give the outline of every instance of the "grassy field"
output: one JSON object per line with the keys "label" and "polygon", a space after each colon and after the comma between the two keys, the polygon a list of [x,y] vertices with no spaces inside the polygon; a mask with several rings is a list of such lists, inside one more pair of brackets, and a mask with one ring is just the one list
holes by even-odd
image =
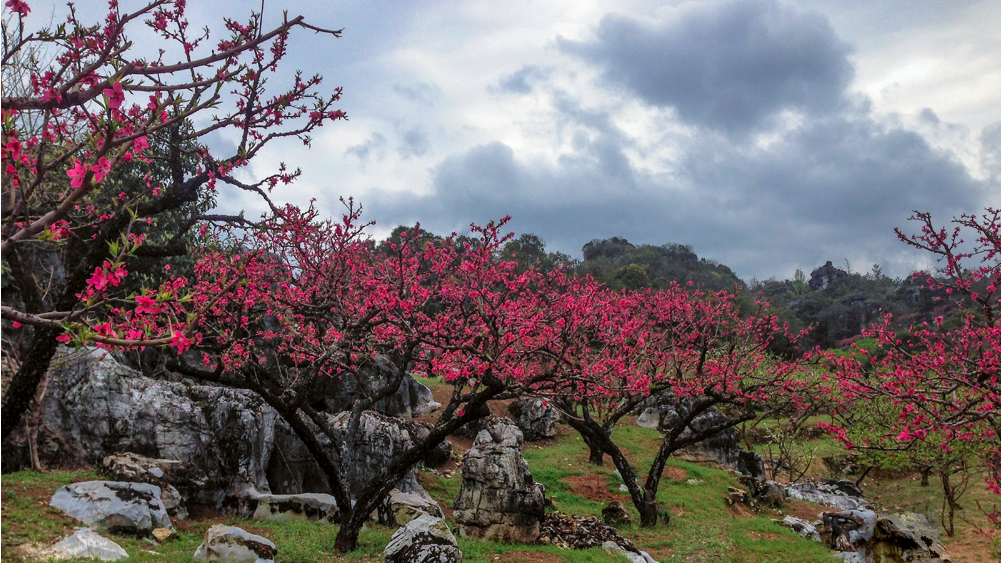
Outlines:
{"label": "grassy field", "polygon": [[[528,444],[524,453],[535,479],[544,484],[557,510],[568,514],[597,516],[610,499],[623,499],[635,523],[621,528],[620,532],[661,562],[785,562],[833,562],[831,552],[820,544],[805,540],[773,522],[781,513],[754,514],[727,506],[723,498],[729,485],[738,486],[733,476],[725,471],[670,459],[657,499],[672,518],[650,529],[637,526],[638,515],[626,494],[618,490],[619,481],[609,461],[602,467],[587,464],[587,450],[578,435],[564,426],[560,435],[552,441]],[[254,522],[203,512],[189,520],[175,521],[179,533],[159,546],[144,540],[113,537],[137,561],[189,562],[207,527],[217,523],[233,524],[271,539],[279,548],[277,562],[326,562],[383,561],[382,552],[394,529],[370,524],[361,536],[361,549],[344,557],[331,553],[337,526],[303,522]],[[47,505],[54,491],[67,483],[99,478],[91,471],[55,471],[45,474],[26,472],[3,475],[0,479],[2,494],[2,545],[0,555],[4,561],[31,561],[24,546],[46,546],[73,532],[75,521]],[[551,546],[528,546],[485,542],[459,537],[465,562],[610,563],[627,561],[602,550],[566,550]],[[918,481],[910,477],[886,481],[869,478],[864,482],[867,498],[887,509],[933,512],[940,508],[935,487],[921,488]],[[638,473],[646,472],[661,436],[656,432],[625,423],[614,432],[616,442],[629,445],[625,449]],[[972,527],[960,522],[961,534],[945,542],[957,563],[971,563],[995,560],[993,544],[971,533]],[[426,489],[449,510],[461,483],[458,470],[448,479],[428,471],[419,476]],[[999,497],[988,495],[977,483],[968,501],[999,502]],[[814,512],[816,507],[792,505],[791,512]]]}

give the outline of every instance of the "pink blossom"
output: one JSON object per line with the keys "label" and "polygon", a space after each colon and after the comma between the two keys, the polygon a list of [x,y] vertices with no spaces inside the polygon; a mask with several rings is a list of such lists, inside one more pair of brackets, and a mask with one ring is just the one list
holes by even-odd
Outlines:
{"label": "pink blossom", "polygon": [[111,86],[111,88],[102,90],[102,92],[108,99],[108,106],[114,109],[119,108],[124,101],[124,94],[122,86],[120,82],[114,82]]}

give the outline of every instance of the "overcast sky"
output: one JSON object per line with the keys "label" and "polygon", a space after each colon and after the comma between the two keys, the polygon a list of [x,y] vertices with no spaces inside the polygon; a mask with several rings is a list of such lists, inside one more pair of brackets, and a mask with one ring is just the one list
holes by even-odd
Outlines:
{"label": "overcast sky", "polygon": [[[699,255],[728,264],[743,278],[790,277],[797,266],[807,272],[828,260],[866,271],[875,262],[895,276],[924,265],[924,257],[894,240],[893,226],[906,227],[912,209],[931,211],[939,222],[1001,203],[1001,2],[810,1],[590,2],[349,2],[300,0],[265,4],[266,24],[277,24],[284,9],[322,27],[345,29],[341,40],[298,32],[290,42],[290,67],[323,74],[327,86],[343,86],[348,121],[323,128],[307,152],[297,143],[276,146],[254,162],[254,173],[268,174],[280,160],[303,169],[303,178],[283,195],[301,205],[314,196],[327,213],[340,214],[339,196],[355,196],[380,238],[398,224],[415,224],[440,234],[466,230],[468,224],[513,215],[512,230],[540,235],[551,249],[581,257],[581,246],[593,238],[623,237],[636,244],[691,243]],[[260,3],[189,1],[193,23],[218,28],[221,15],[243,16]],[[253,199],[228,195],[222,205],[256,211]]]}

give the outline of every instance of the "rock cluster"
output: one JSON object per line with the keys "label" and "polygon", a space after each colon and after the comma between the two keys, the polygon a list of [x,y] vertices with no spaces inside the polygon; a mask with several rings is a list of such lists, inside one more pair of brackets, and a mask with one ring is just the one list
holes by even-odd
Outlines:
{"label": "rock cluster", "polygon": [[[738,445],[735,428],[727,428],[698,443],[679,450],[672,455],[696,463],[718,465],[732,469],[736,468],[740,450]],[[658,395],[654,395],[648,399],[637,421],[639,426],[655,429],[663,433],[676,429],[691,412],[691,402],[687,400],[678,400],[671,394],[665,393]],[[679,438],[685,439],[693,435],[728,423],[730,419],[725,415],[712,410],[696,416],[683,430]]]}
{"label": "rock cluster", "polygon": [[617,534],[616,529],[604,524],[594,517],[582,517],[567,515],[559,513],[550,513],[545,516],[541,525],[540,542],[570,549],[585,549],[602,546],[606,542],[612,542],[628,551],[637,552],[638,550],[631,541]]}
{"label": "rock cluster", "polygon": [[486,420],[471,449],[465,454],[462,464],[462,485],[454,503],[454,518],[463,534],[485,539],[518,543],[536,543],[545,506],[544,485],[534,482],[522,453],[523,439],[521,431],[508,419],[491,417]]}
{"label": "rock cluster", "polygon": [[[846,492],[849,488],[839,480],[834,481],[830,481],[817,484],[809,482],[792,484],[785,488],[785,492],[788,497],[844,510],[860,510],[865,508],[865,501],[858,496],[852,496]],[[852,487],[853,483],[848,482]]]}
{"label": "rock cluster", "polygon": [[[64,348],[54,362],[54,372],[41,408],[41,415],[48,432],[39,439],[39,454],[44,463],[74,459],[96,466],[112,455],[104,466],[116,479],[153,483],[164,487],[166,504],[180,517],[185,504],[231,510],[250,517],[257,505],[247,500],[261,494],[331,493],[325,476],[303,444],[275,411],[253,393],[237,389],[147,377],[119,363],[105,350],[89,349],[73,353]],[[367,413],[360,426],[359,445],[347,472],[351,487],[372,477],[392,456],[413,444],[417,435],[428,435],[428,424]],[[412,473],[395,485],[402,491],[417,490],[418,485]],[[345,431],[345,415],[327,415],[334,431]],[[4,470],[17,469],[17,456],[3,456]],[[433,454],[448,459],[450,447],[445,441]],[[173,497],[167,484],[179,490],[181,498]],[[118,455],[125,451],[144,455]]]}
{"label": "rock cluster", "polygon": [[189,494],[206,485],[206,478],[188,464],[177,460],[155,459],[131,453],[124,453],[103,457],[101,464],[102,472],[112,480],[153,484],[161,488],[161,499],[169,515],[182,519],[187,519],[187,510],[184,505],[187,495],[180,492],[179,487]]}
{"label": "rock cluster", "polygon": [[173,529],[170,519],[161,500],[161,490],[158,486],[142,483],[95,481],[73,483],[60,488],[51,499],[50,505],[85,524],[116,534],[143,537],[150,536],[154,529],[162,528]]}
{"label": "rock cluster", "polygon": [[524,396],[510,403],[507,410],[512,415],[517,426],[521,430],[526,441],[536,441],[555,437],[557,433],[557,424],[560,418],[559,413],[543,399],[536,397]]}

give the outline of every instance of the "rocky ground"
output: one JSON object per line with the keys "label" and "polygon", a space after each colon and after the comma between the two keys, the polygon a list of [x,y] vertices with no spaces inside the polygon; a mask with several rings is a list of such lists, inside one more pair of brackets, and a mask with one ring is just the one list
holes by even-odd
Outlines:
{"label": "rocky ground", "polygon": [[[741,483],[740,474],[718,466],[718,457],[734,455],[723,440],[717,452],[690,452],[683,458],[670,459],[658,498],[669,518],[653,528],[639,528],[637,514],[612,467],[588,465],[586,448],[575,433],[540,411],[539,405],[503,402],[492,406],[494,416],[524,417],[537,441],[519,439],[505,422],[491,423],[492,431],[479,436],[480,428],[450,439],[451,453],[417,472],[393,498],[391,520],[385,525],[372,521],[360,537],[360,550],[347,556],[335,556],[331,549],[337,529],[323,495],[287,494],[277,486],[302,487],[314,478],[302,460],[287,459],[287,468],[255,457],[255,452],[280,447],[289,436],[261,431],[262,419],[242,422],[257,446],[236,449],[237,457],[204,457],[203,471],[164,461],[152,465],[127,457],[105,462],[101,473],[70,456],[62,460],[48,458],[48,473],[24,471],[2,475],[2,560],[35,561],[53,555],[54,546],[86,523],[97,528],[98,534],[81,533],[69,546],[112,540],[134,561],[196,561],[195,556],[238,545],[254,559],[282,561],[414,561],[417,553],[434,553],[439,560],[478,562],[582,562],[647,561],[680,562],[835,561],[832,554],[842,551],[849,562],[874,550],[872,537],[895,536],[893,543],[936,542],[955,563],[998,561],[997,546],[962,520],[955,538],[937,537],[937,528],[919,520],[891,520],[885,515],[909,512],[936,516],[940,504],[934,487],[921,488],[915,474],[874,474],[863,480],[860,493],[827,478],[843,477],[838,466],[817,460],[806,477],[813,485]],[[642,428],[631,418],[614,433],[636,467],[646,467],[661,436],[656,429]],[[67,498],[116,495],[112,503],[138,504],[145,511],[132,525],[68,507]],[[142,388],[161,386],[198,409],[235,409],[247,399],[231,395],[211,406],[198,400],[203,395],[216,397],[219,392],[181,383],[142,381]],[[214,501],[228,491],[255,484],[273,485],[271,493],[245,491],[245,504],[227,509],[184,505],[190,498]],[[146,484],[126,493],[68,484],[110,479],[154,484],[164,491],[160,499],[147,498]],[[402,398],[400,408],[415,411],[418,406],[444,403],[450,388],[430,380],[431,396]],[[257,459],[258,465],[235,481],[203,472]],[[979,523],[974,501],[999,502],[999,498],[976,489],[965,503],[965,517]],[[822,454],[841,452],[823,436],[815,438]],[[921,561],[946,561],[933,546]],[[206,424],[199,435],[226,431],[225,426]],[[141,443],[142,437],[116,435],[121,443]],[[371,463],[380,447],[377,443],[359,464]],[[99,449],[108,437],[86,436]],[[68,405],[52,404],[54,411],[73,412]],[[375,416],[370,423],[376,429],[388,421]],[[509,542],[487,541],[472,536],[493,537]],[[82,409],[75,417],[98,416]],[[486,467],[503,468],[500,473],[485,472]],[[179,431],[170,435],[178,449]]]}

